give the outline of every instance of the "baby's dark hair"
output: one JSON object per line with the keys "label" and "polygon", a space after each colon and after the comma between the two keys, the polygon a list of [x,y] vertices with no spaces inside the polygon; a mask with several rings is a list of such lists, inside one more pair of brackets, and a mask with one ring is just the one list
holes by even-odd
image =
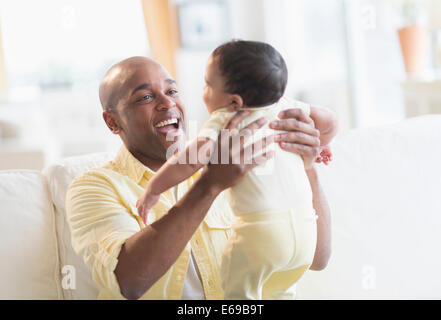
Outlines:
{"label": "baby's dark hair", "polygon": [[276,102],[282,97],[286,87],[288,74],[286,65],[284,60],[280,53],[270,45],[262,42],[238,40],[232,40],[216,48],[212,53],[212,57],[216,59],[221,74],[225,79],[225,89],[227,93],[240,95],[245,105],[256,107],[269,105]]}

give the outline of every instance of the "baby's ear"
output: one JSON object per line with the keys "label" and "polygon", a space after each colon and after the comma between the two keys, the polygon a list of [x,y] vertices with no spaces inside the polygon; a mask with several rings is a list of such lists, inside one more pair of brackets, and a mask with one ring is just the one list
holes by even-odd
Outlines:
{"label": "baby's ear", "polygon": [[243,100],[240,95],[235,94],[231,96],[231,102],[229,106],[230,111],[238,111],[243,108]]}

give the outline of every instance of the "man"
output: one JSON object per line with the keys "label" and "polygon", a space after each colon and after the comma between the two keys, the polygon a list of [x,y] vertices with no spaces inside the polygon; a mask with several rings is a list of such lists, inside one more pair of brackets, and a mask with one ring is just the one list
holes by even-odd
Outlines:
{"label": "man", "polygon": [[[166,160],[167,148],[180,139],[185,139],[185,111],[175,82],[165,69],[153,60],[142,57],[132,57],[112,66],[104,77],[100,87],[100,99],[104,110],[103,117],[110,130],[121,137],[124,145],[114,160],[77,178],[69,188],[66,201],[67,212],[72,234],[72,244],[77,253],[83,257],[100,291],[99,298],[112,299],[124,298],[133,299],[222,299],[223,295],[220,284],[219,271],[223,248],[231,232],[232,212],[223,196],[222,191],[233,185],[257,163],[246,164],[210,164],[200,175],[182,183],[162,195],[160,201],[149,214],[146,225],[137,213],[136,202],[152,175]],[[281,120],[271,125],[274,129],[291,131],[275,137],[283,149],[300,154],[306,163],[312,163],[318,154],[319,132],[315,129],[313,120],[305,115],[298,109],[291,109],[283,115]],[[307,171],[314,196],[314,207],[319,217],[317,228],[318,235],[316,252],[311,269],[320,270],[326,266],[330,253],[330,213],[323,193],[320,187],[315,169],[311,168]],[[248,114],[240,113],[229,121],[228,129],[234,129]],[[246,129],[257,129],[265,123],[259,120],[249,125]],[[311,108],[311,117],[317,112],[329,112],[323,109]],[[219,146],[231,150],[232,146],[228,144]],[[239,151],[244,152],[242,138]],[[168,141],[167,137],[175,137],[174,141]]]}

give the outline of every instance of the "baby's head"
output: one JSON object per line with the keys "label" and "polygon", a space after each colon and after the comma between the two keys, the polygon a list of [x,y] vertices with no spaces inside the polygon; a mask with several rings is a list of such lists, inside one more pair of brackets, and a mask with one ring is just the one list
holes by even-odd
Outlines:
{"label": "baby's head", "polygon": [[205,79],[204,101],[210,113],[220,108],[227,107],[232,111],[248,107],[260,107],[269,105],[275,103],[282,97],[286,87],[287,79],[287,68],[284,60],[278,51],[268,44],[261,42],[237,40],[233,40],[220,46],[213,51],[207,63]]}

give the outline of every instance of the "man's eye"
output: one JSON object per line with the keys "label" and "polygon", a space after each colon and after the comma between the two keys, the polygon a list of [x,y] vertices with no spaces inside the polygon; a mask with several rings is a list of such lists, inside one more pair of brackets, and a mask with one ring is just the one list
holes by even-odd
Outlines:
{"label": "man's eye", "polygon": [[152,96],[148,94],[144,96],[139,99],[138,101],[142,101],[149,100],[153,97]]}
{"label": "man's eye", "polygon": [[170,90],[169,93],[170,95],[174,95],[178,93],[178,91],[174,89]]}

